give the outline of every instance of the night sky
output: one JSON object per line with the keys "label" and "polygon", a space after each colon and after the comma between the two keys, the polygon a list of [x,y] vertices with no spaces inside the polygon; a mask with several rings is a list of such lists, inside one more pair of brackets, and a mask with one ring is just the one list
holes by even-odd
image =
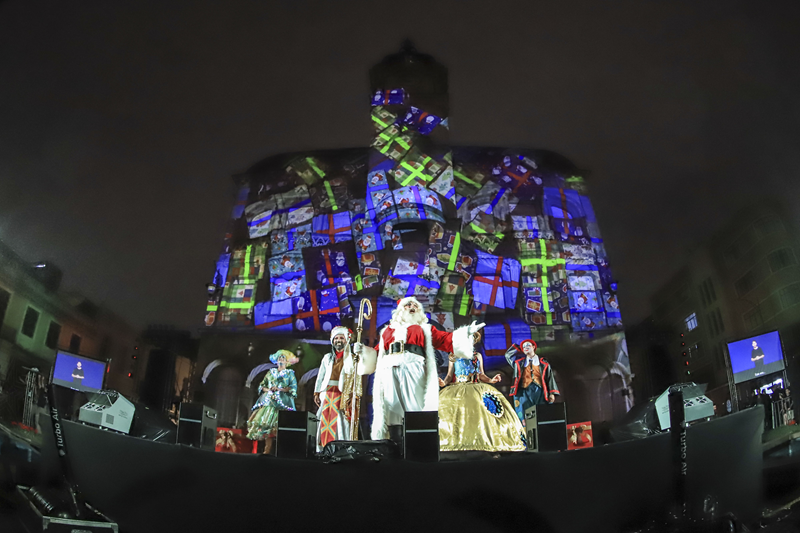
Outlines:
{"label": "night sky", "polygon": [[203,325],[206,281],[210,281],[234,198],[231,176],[270,154],[304,149],[366,146],[370,138],[368,68],[399,48],[406,36],[450,69],[452,144],[544,148],[561,153],[590,172],[589,189],[619,288],[623,320],[630,325],[647,315],[648,296],[684,262],[690,250],[755,195],[779,195],[797,202],[800,162],[800,2],[619,1],[615,2],[445,2],[169,1],[163,0],[55,2],[0,0],[0,238],[27,260],[50,259],[64,270],[64,289],[78,291],[136,324],[167,323],[194,329]]}

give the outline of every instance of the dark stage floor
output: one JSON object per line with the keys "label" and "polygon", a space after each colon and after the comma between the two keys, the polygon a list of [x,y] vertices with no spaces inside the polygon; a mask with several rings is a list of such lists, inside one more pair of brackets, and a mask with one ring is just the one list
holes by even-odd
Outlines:
{"label": "dark stage floor", "polygon": [[[768,431],[765,435],[764,468],[765,496],[763,504],[763,516],[760,523],[748,524],[750,531],[761,531],[769,533],[786,533],[800,531],[800,439],[792,432],[770,435]],[[0,440],[5,444],[0,449],[0,533],[33,533],[22,519],[24,508],[13,486],[9,483],[11,475],[16,476],[21,472],[26,479],[31,480],[32,471],[23,464],[12,471],[8,453],[8,443],[12,440],[16,441],[13,450],[16,461],[25,460],[24,444],[29,443],[15,434],[11,434],[8,428],[0,425]],[[771,446],[779,437],[783,441]],[[125,533],[140,533],[121,529]],[[313,504],[313,496],[308,501]],[[497,531],[504,530],[500,526]]]}

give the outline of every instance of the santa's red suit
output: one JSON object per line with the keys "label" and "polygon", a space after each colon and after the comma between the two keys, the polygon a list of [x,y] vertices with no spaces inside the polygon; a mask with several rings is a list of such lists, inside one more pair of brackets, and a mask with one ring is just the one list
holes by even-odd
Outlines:
{"label": "santa's red suit", "polygon": [[[473,352],[472,334],[483,325],[464,326],[451,333],[436,330],[428,323],[421,304],[413,297],[401,299],[389,324],[381,331],[378,344],[375,348],[357,345],[361,353],[358,369],[360,374],[375,374],[373,386],[373,416],[371,438],[377,440],[388,438],[388,426],[402,424],[405,411],[438,411],[438,377],[434,349],[454,354],[458,357],[471,357]],[[408,312],[409,303],[417,309],[413,312]]]}

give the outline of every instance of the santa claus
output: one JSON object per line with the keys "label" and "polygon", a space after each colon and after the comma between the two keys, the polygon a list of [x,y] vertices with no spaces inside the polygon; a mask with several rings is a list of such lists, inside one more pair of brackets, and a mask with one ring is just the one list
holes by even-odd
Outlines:
{"label": "santa claus", "polygon": [[440,331],[431,327],[419,301],[414,296],[400,299],[389,323],[380,333],[378,345],[373,349],[356,342],[352,350],[362,358],[357,368],[360,374],[375,374],[373,389],[373,408],[374,414],[370,438],[377,440],[388,438],[388,426],[402,424],[405,411],[438,411],[438,377],[434,349],[452,353],[457,357],[473,357],[473,334],[486,325],[473,323],[462,327],[451,333]]}

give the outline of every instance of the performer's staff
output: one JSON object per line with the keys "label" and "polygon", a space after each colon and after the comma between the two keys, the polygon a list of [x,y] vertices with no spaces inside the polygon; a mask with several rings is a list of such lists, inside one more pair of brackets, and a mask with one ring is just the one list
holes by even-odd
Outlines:
{"label": "performer's staff", "polygon": [[[357,373],[357,368],[359,360],[359,354],[353,353],[354,373],[353,377],[351,399],[351,436],[350,440],[357,440],[358,436],[358,419],[357,396],[357,390],[361,387],[357,387],[361,384],[361,376]],[[361,343],[361,336],[363,329],[363,324],[364,318],[368,319],[372,319],[372,308],[370,300],[365,298],[361,300],[357,331],[357,336],[356,343]],[[366,314],[365,307],[367,308]]]}

